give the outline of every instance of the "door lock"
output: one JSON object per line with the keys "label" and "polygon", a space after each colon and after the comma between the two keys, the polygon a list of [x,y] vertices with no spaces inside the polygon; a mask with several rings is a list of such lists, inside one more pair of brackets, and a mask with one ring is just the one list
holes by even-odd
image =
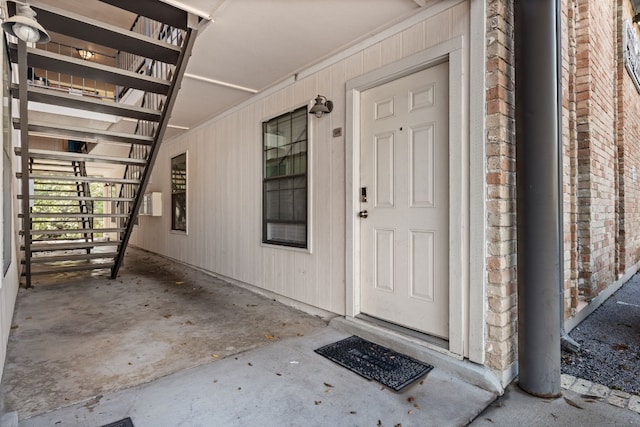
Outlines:
{"label": "door lock", "polygon": [[358,216],[361,218],[367,218],[368,216],[368,212],[367,210],[363,210],[358,213]]}

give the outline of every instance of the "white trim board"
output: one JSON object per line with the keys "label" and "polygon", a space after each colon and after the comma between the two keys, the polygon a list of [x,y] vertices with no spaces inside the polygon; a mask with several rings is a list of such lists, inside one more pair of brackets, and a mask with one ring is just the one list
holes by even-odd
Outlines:
{"label": "white trim board", "polygon": [[469,206],[470,215],[469,224],[469,262],[469,329],[468,346],[469,360],[484,365],[486,356],[485,347],[486,326],[485,313],[487,305],[486,284],[486,198],[486,128],[485,124],[486,110],[485,103],[486,71],[486,2],[482,0],[470,0],[469,74],[469,189],[470,193]]}
{"label": "white trim board", "polygon": [[360,133],[358,124],[360,115],[360,93],[365,90],[398,79],[446,60],[449,60],[449,92],[450,192],[454,195],[466,195],[462,197],[450,197],[450,260],[462,260],[454,266],[450,262],[449,335],[449,352],[461,356],[467,356],[468,319],[467,306],[469,287],[468,224],[469,220],[468,203],[469,196],[468,175],[468,130],[464,124],[467,118],[468,104],[466,92],[467,84],[464,79],[467,75],[463,37],[457,37],[398,61],[348,81],[346,88],[347,93],[346,174],[345,178],[346,192],[346,315],[352,318],[360,314],[360,229],[357,214],[359,209],[358,194],[360,174]]}

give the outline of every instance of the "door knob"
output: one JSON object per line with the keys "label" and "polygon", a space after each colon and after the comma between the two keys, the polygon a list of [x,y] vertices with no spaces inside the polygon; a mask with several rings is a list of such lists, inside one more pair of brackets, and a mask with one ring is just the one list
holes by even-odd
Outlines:
{"label": "door knob", "polygon": [[361,218],[367,218],[368,216],[368,212],[367,210],[363,210],[358,213],[358,216]]}

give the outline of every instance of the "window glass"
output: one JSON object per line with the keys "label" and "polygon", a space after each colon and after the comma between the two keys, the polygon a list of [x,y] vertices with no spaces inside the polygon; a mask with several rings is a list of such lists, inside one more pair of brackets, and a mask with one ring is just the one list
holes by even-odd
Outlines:
{"label": "window glass", "polygon": [[171,163],[171,184],[172,192],[171,196],[172,210],[172,230],[186,231],[187,227],[187,202],[186,198],[187,186],[187,164],[186,153],[182,154],[172,158]]}
{"label": "window glass", "polygon": [[5,275],[12,261],[12,239],[13,229],[12,222],[13,178],[11,156],[11,102],[9,89],[11,81],[10,71],[10,67],[6,59],[6,45],[4,42],[0,56],[2,76],[2,95],[3,99],[2,114],[2,118],[3,128],[2,132],[3,148],[2,174],[3,204],[3,245],[2,249],[3,271]]}
{"label": "window glass", "polygon": [[263,157],[264,161],[263,180],[263,242],[268,243],[289,246],[307,248],[307,192],[308,182],[307,171],[308,167],[307,156],[308,139],[307,122],[307,107],[302,107],[292,112],[287,113],[263,123]]}

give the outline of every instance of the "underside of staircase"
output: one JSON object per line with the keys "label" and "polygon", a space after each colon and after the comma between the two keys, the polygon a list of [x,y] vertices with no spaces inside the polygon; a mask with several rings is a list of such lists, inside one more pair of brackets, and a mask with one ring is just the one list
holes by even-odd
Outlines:
{"label": "underside of staircase", "polygon": [[[118,274],[154,162],[167,125],[197,32],[198,18],[158,0],[87,0],[98,2],[115,12],[132,15],[126,28],[102,22],[99,16],[83,16],[42,3],[30,2],[39,22],[52,36],[52,43],[30,45],[16,38],[7,36],[10,60],[17,65],[18,72],[11,88],[12,96],[19,101],[19,111],[13,122],[15,128],[20,130],[20,146],[15,148],[21,167],[16,176],[20,181],[20,200],[22,275],[26,286],[30,288],[33,275],[109,269],[112,279]],[[116,53],[101,62],[95,54],[87,55],[88,47]],[[16,14],[16,3],[9,2],[9,15]],[[44,115],[34,105],[49,106]],[[109,120],[88,119],[107,116]]]}

